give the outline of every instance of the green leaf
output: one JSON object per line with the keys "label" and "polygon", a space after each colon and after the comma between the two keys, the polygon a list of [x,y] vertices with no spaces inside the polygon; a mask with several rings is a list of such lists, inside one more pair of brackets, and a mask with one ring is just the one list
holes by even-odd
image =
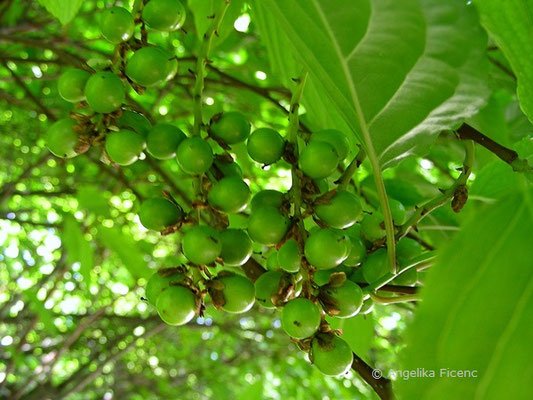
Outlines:
{"label": "green leaf", "polygon": [[270,52],[275,53],[275,64],[282,65],[284,59],[296,56],[300,64],[306,66],[311,76],[312,88],[319,90],[322,100],[315,106],[323,109],[322,113],[335,110],[367,149],[374,147],[381,165],[388,166],[410,154],[427,152],[435,136],[443,130],[453,128],[465,118],[474,114],[484,103],[488,94],[485,82],[488,68],[485,56],[486,36],[478,24],[475,10],[462,1],[416,0],[340,0],[325,2],[318,0],[296,0],[290,1],[256,0],[251,3],[257,8],[255,15],[270,15],[267,23],[263,23],[262,35],[278,38],[285,36],[291,44],[284,48],[280,46]]}
{"label": "green leaf", "polygon": [[[401,370],[421,368],[435,371],[436,378],[400,380],[397,388],[404,399],[528,399],[532,397],[528,385],[508,383],[513,382],[530,382],[533,378],[529,353],[533,336],[533,278],[531,242],[533,235],[533,192],[529,189],[520,193],[512,192],[508,197],[486,208],[482,208],[465,224],[464,228],[439,255],[439,261],[429,272],[429,277],[423,292],[423,301],[409,330],[407,347],[404,354],[405,362]],[[440,377],[441,368],[477,371],[478,378],[458,378]]]}
{"label": "green leaf", "polygon": [[56,333],[57,329],[54,323],[54,317],[51,310],[44,307],[43,302],[37,298],[37,289],[31,288],[24,292],[26,299],[29,304],[29,308],[38,316],[39,322],[43,323],[45,330],[50,333]]}
{"label": "green leaf", "polygon": [[80,272],[87,286],[89,286],[92,280],[91,274],[94,264],[94,251],[90,243],[85,239],[79,223],[73,216],[68,215],[64,217],[63,225],[62,238],[61,238],[66,250],[67,256],[67,262],[71,264],[76,262],[80,262]]}
{"label": "green leaf", "polygon": [[498,0],[476,0],[475,4],[479,10],[482,25],[487,29],[508,60],[517,78],[517,93],[522,109],[533,123],[533,99],[531,95],[533,88],[533,60],[530,56],[533,52],[533,45],[531,29],[533,21],[533,6],[530,0],[508,0],[503,2]]}
{"label": "green leaf", "polygon": [[83,2],[82,0],[38,0],[46,9],[46,10],[60,21],[62,25],[66,25],[75,17],[79,10],[79,9]]}
{"label": "green leaf", "polygon": [[144,254],[140,250],[135,241],[131,236],[124,233],[117,227],[110,228],[100,227],[97,236],[102,245],[106,247],[113,252],[121,261],[123,265],[135,279],[142,278],[149,278],[152,272],[144,259]]}

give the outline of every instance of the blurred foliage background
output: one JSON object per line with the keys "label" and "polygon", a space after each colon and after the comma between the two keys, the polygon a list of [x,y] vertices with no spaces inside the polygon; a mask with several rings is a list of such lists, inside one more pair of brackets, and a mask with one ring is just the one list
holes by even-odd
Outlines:
{"label": "blurred foliage background", "polygon": [[[99,148],[72,160],[55,159],[45,148],[43,135],[52,120],[68,114],[73,107],[57,95],[56,79],[66,67],[82,64],[96,65],[112,57],[113,46],[100,38],[97,13],[112,4],[130,6],[130,2],[82,0],[76,17],[64,25],[46,11],[38,1],[4,0],[0,8],[0,397],[18,399],[232,399],[332,399],[378,398],[353,371],[343,378],[326,377],[314,369],[280,329],[279,314],[256,307],[243,316],[230,316],[208,307],[206,315],[181,328],[166,327],[142,299],[145,280],[156,269],[182,263],[176,235],[162,237],[141,227],[136,214],[141,200],[169,190],[187,207],[191,199],[190,178],[182,174],[174,160],[159,162],[146,156],[132,166],[119,168],[100,162]],[[223,110],[238,110],[246,114],[254,127],[268,126],[285,131],[289,93],[285,82],[273,73],[264,40],[250,6],[245,0],[234,0],[212,50],[206,83],[204,112],[206,119]],[[164,87],[150,88],[141,96],[130,90],[127,101],[130,107],[150,114],[153,120],[172,122],[187,132],[191,130],[194,55],[215,2],[190,0],[185,28],[173,34],[150,32],[149,42],[173,49],[179,60],[179,74]],[[412,157],[383,173],[389,195],[413,210],[415,205],[438,194],[438,189],[449,185],[458,177],[464,148],[450,133],[442,133],[425,158]],[[398,356],[404,345],[404,331],[416,308],[416,304],[377,305],[371,314],[332,324],[344,329],[344,336],[354,351],[370,365],[386,369],[398,365]],[[489,78],[494,89],[487,106],[472,122],[485,131],[494,130],[503,144],[511,146],[533,133],[532,126],[516,104],[514,78],[498,48],[493,50]],[[471,200],[461,215],[468,215],[480,204],[515,178],[506,166],[496,165],[493,154],[478,148]],[[233,149],[252,191],[290,188],[290,166],[284,162],[262,169],[246,157],[244,144]],[[459,228],[460,218],[448,206],[439,209],[419,225],[417,236],[430,250],[449,240]],[[356,183],[370,210],[377,205],[370,166],[365,162],[357,172]],[[496,175],[501,182],[499,189],[483,182]],[[253,257],[263,265],[267,256],[258,249]],[[231,221],[234,226],[245,225],[245,218],[238,216]],[[357,152],[357,142],[350,134],[352,156]],[[304,110],[303,125],[309,122]]]}

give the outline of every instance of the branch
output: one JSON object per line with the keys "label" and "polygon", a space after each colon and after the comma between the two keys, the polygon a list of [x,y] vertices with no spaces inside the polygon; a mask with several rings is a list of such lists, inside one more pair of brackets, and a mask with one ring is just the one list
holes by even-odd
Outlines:
{"label": "branch", "polygon": [[364,381],[372,387],[372,388],[382,400],[389,400],[393,399],[392,388],[390,380],[382,376],[381,373],[376,374],[377,370],[371,367],[355,353],[353,353],[354,360],[351,368],[359,374]]}
{"label": "branch", "polygon": [[463,140],[472,140],[485,148],[494,154],[503,161],[510,165],[514,171],[518,172],[533,173],[533,168],[529,165],[527,160],[519,158],[519,154],[515,151],[499,144],[467,124],[463,124],[456,132],[459,138]]}

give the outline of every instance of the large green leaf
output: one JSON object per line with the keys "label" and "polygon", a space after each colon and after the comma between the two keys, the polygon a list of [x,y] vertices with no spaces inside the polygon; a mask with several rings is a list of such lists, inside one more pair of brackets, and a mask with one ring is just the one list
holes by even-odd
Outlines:
{"label": "large green leaf", "polygon": [[98,230],[98,238],[101,243],[115,254],[135,279],[142,278],[149,278],[152,273],[148,266],[143,253],[139,248],[133,238],[116,227],[111,228],[101,227]]}
{"label": "large green leaf", "polygon": [[[529,189],[518,193],[514,192],[499,202],[481,209],[465,224],[464,228],[440,254],[438,263],[430,272],[423,294],[423,302],[410,329],[403,370],[415,370],[419,368],[436,371],[435,378],[401,380],[397,388],[404,399],[531,399],[531,389],[524,383],[533,380],[529,348],[533,340],[533,251],[531,246],[533,235],[533,192]],[[440,369],[477,371],[477,378],[452,378],[440,375]]]}
{"label": "large green leaf", "polygon": [[82,0],[38,0],[47,10],[51,14],[58,19],[64,25],[70,22],[74,18],[83,2]]}
{"label": "large green leaf", "polygon": [[[272,0],[252,1],[258,15],[266,13],[272,16],[262,27],[268,26],[267,31],[262,30],[263,37],[273,36],[266,41],[280,46],[270,52],[277,54],[273,61],[281,66],[284,59],[296,56],[299,63],[306,66],[311,75],[312,88],[320,88],[320,101],[313,109],[322,108],[322,113],[336,110],[350,129],[368,149],[373,146],[382,165],[387,166],[413,153],[426,152],[434,137],[442,130],[452,128],[464,118],[471,116],[483,105],[488,94],[485,84],[487,65],[485,56],[486,38],[478,23],[474,9],[461,0],[446,1],[436,0],[337,0],[333,1],[309,0],[278,1]],[[285,42],[289,42],[289,46],[281,47]]]}
{"label": "large green leaf", "polygon": [[530,56],[533,52],[532,30],[533,22],[533,2],[529,0],[483,0],[475,2],[479,10],[482,24],[490,33],[507,58],[517,78],[517,91],[522,109],[533,123],[533,98],[531,94],[533,90],[533,60]]}

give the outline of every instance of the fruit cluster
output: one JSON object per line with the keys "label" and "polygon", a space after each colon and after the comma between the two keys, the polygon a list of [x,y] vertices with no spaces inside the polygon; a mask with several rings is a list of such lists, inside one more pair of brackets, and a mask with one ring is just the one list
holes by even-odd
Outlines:
{"label": "fruit cluster", "polygon": [[[184,23],[185,11],[179,0],[148,0],[138,21],[124,8],[111,7],[102,14],[102,35],[117,46],[118,54],[132,53],[128,59],[120,58],[110,69],[93,73],[80,69],[67,70],[58,81],[59,92],[65,100],[78,104],[77,112],[53,124],[48,132],[48,148],[58,157],[73,157],[86,151],[92,146],[103,145],[104,160],[123,166],[135,163],[145,150],[150,157],[161,160],[175,159],[181,170],[195,179],[195,199],[190,210],[186,210],[168,193],[146,200],[140,205],[139,220],[145,228],[167,234],[179,233],[181,250],[188,262],[177,267],[165,268],[153,274],[146,286],[146,300],[156,309],[162,320],[171,325],[183,325],[202,314],[208,301],[216,308],[231,313],[246,313],[256,302],[263,308],[280,310],[283,330],[304,350],[309,351],[313,363],[326,375],[341,375],[351,367],[353,355],[347,343],[339,337],[340,332],[330,328],[325,317],[349,318],[372,310],[372,300],[367,299],[361,287],[384,276],[389,270],[384,240],[385,233],[381,214],[363,212],[364,203],[352,188],[336,179],[348,155],[349,143],[343,132],[331,129],[317,131],[302,139],[290,140],[272,128],[251,129],[251,124],[243,114],[233,111],[216,114],[204,128],[205,134],[187,135],[173,124],[161,123],[151,124],[145,116],[127,109],[124,102],[128,85],[140,93],[144,87],[162,84],[176,73],[177,61],[169,52],[135,39],[133,33],[138,22],[153,29],[168,31],[177,29]],[[289,164],[293,175],[293,187],[286,193],[273,190],[261,190],[253,196],[238,164],[228,150],[245,142],[250,159],[263,166],[280,162]],[[418,242],[405,238],[398,242],[398,261],[401,266],[423,252]],[[401,225],[406,221],[406,210],[399,201],[390,200],[394,224]],[[399,285],[414,285],[418,280],[416,269],[411,268],[392,281]],[[231,214],[244,214],[247,218],[247,229],[235,228],[229,224]],[[256,268],[251,275],[249,266]]]}

